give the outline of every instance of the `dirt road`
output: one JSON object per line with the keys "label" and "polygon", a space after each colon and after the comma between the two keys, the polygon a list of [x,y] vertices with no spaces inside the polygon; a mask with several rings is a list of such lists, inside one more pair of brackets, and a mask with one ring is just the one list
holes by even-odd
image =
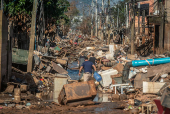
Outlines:
{"label": "dirt road", "polygon": [[[3,114],[35,114],[67,114],[85,114],[90,114],[94,113],[101,114],[126,114],[130,113],[128,111],[124,111],[123,109],[125,105],[125,103],[123,102],[110,102],[106,103],[96,103],[95,105],[87,106],[70,107],[68,106],[57,106],[53,104],[41,105],[32,105],[28,107],[28,106],[22,109],[18,109],[10,107],[1,107],[4,109],[0,109],[0,113]],[[18,106],[19,108],[19,105]]]}

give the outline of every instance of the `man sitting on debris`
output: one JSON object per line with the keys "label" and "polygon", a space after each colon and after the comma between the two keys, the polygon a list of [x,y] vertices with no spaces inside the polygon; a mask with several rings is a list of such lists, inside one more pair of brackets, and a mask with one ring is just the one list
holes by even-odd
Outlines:
{"label": "man sitting on debris", "polygon": [[79,77],[80,75],[81,71],[84,67],[84,74],[83,75],[84,81],[89,81],[89,80],[92,75],[92,69],[93,67],[96,72],[96,67],[95,66],[92,62],[88,61],[88,59],[89,58],[85,57],[85,63],[84,61],[79,70]]}

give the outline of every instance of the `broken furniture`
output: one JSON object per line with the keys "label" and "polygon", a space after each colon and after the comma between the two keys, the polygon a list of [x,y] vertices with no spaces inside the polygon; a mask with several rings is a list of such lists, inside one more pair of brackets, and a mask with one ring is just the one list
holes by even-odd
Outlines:
{"label": "broken furniture", "polygon": [[154,101],[157,106],[158,110],[158,113],[156,114],[170,114],[170,109],[162,106],[161,103],[162,102],[158,99],[155,99]]}
{"label": "broken furniture", "polygon": [[145,56],[151,51],[153,44],[153,40],[151,39],[149,40],[148,40],[143,44],[140,46],[136,48],[136,50],[140,56]]}
{"label": "broken furniture", "polygon": [[68,72],[60,66],[53,62],[52,63],[53,69],[59,73],[62,74],[68,74]]}
{"label": "broken furniture", "polygon": [[143,73],[138,73],[135,78],[134,81],[134,87],[137,88],[143,88],[143,81],[149,81],[149,78],[145,77],[148,75]]}
{"label": "broken furniture", "polygon": [[144,113],[144,109],[146,106],[147,110],[147,114],[151,114],[149,113],[153,110],[151,109],[156,105],[150,104],[142,104],[142,113]]}
{"label": "broken furniture", "polygon": [[96,91],[95,84],[93,80],[92,80],[85,82],[81,82],[69,84],[65,84],[62,89],[59,95],[58,100],[59,104],[65,104],[79,101],[88,100],[93,100],[97,93]]}
{"label": "broken furniture", "polygon": [[116,93],[117,89],[116,91],[117,87],[120,87],[121,89],[121,94],[123,94],[123,88],[128,88],[129,90],[129,83],[125,84],[114,84],[110,86],[110,90],[111,88],[113,90],[115,87],[115,95]]}
{"label": "broken furniture", "polygon": [[139,113],[139,109],[134,109],[136,108],[130,110],[130,114],[138,114]]}
{"label": "broken furniture", "polygon": [[143,81],[143,93],[151,93],[155,94],[159,92],[159,90],[163,87],[165,83],[159,82],[147,82]]}
{"label": "broken furniture", "polygon": [[162,96],[161,99],[161,105],[167,108],[170,108],[170,88],[168,86],[164,91]]}
{"label": "broken furniture", "polygon": [[68,76],[67,75],[57,74],[56,73],[56,77],[54,79],[54,94],[53,98],[54,102],[58,103],[58,97],[60,93],[60,92],[62,89],[63,85],[68,83]]}
{"label": "broken furniture", "polygon": [[103,72],[98,72],[101,76],[102,77],[103,85],[101,86],[105,87],[109,86],[112,82],[112,81],[111,75],[115,75],[118,74],[118,71],[113,69],[108,69],[110,70],[101,71]]}

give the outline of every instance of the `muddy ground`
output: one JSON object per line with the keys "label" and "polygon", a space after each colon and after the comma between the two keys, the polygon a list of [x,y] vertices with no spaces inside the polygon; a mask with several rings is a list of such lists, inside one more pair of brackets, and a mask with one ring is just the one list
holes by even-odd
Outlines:
{"label": "muddy ground", "polygon": [[129,114],[129,112],[128,111],[124,111],[123,109],[125,106],[125,102],[110,102],[106,103],[96,103],[95,105],[85,106],[72,107],[68,106],[58,106],[53,104],[41,105],[34,105],[28,106],[22,109],[18,109],[9,107],[4,107],[2,106],[0,110],[0,114],[32,114],[76,114],[74,113],[82,114],[80,113],[86,114],[90,114],[94,113],[99,114]]}

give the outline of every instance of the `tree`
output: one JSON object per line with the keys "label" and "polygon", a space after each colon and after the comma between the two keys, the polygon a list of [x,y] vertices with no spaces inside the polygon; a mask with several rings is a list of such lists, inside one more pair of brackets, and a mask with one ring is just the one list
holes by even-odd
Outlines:
{"label": "tree", "polygon": [[[4,0],[4,15],[5,13],[9,20],[9,21],[13,21],[14,25],[14,32],[17,36],[14,37],[18,38],[21,33],[23,33],[27,32],[26,38],[25,38],[26,40],[29,35],[29,33],[31,25],[31,14],[33,7],[33,0]],[[58,25],[60,25],[60,22],[63,21],[66,23],[70,23],[68,22],[70,21],[67,15],[65,15],[65,12],[67,12],[70,5],[68,1],[67,0],[39,0],[38,4],[37,13],[37,25],[39,24],[38,20],[40,12],[40,8],[42,1],[43,1],[44,10],[45,26],[46,36],[48,35],[52,35],[49,33],[53,33],[52,36],[54,36],[57,26]],[[37,27],[39,27],[38,25]],[[28,47],[27,48],[28,50]]]}
{"label": "tree", "polygon": [[[51,18],[55,19],[58,24],[60,22],[57,22],[61,19],[65,19],[68,23],[69,20],[68,17],[63,13],[67,12],[68,8],[70,5],[68,1],[66,0],[44,0],[44,4],[45,18],[48,19],[46,18]],[[11,16],[16,16],[20,14],[26,14],[31,15],[33,4],[33,0],[4,0],[4,11],[6,15]],[[39,3],[42,1],[43,0],[40,0]]]}
{"label": "tree", "polygon": [[91,16],[86,16],[88,17],[84,18],[80,25],[76,28],[81,31],[81,33],[89,35],[91,35]]}
{"label": "tree", "polygon": [[114,19],[115,25],[116,26],[118,11],[119,8],[119,26],[121,24],[125,24],[126,17],[125,12],[126,14],[125,10],[126,11],[125,7],[125,3],[129,0],[125,0],[123,1],[119,1],[117,5],[116,3],[115,6],[111,8],[110,9],[110,15],[114,16],[112,18]]}
{"label": "tree", "polygon": [[74,19],[72,18],[79,15],[79,11],[76,6],[76,2],[74,1],[73,0],[70,4],[70,6],[68,12],[64,13],[70,18],[70,20]]}

